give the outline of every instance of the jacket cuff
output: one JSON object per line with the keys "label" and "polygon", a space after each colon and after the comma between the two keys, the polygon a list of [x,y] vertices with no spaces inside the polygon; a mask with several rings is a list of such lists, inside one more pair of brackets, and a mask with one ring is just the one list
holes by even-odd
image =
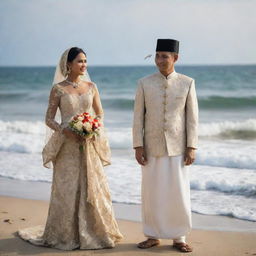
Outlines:
{"label": "jacket cuff", "polygon": [[133,144],[133,147],[134,149],[138,147],[144,147],[144,145],[139,143],[135,143],[137,144]]}
{"label": "jacket cuff", "polygon": [[195,141],[191,142],[188,142],[186,146],[189,147],[197,149],[197,142]]}

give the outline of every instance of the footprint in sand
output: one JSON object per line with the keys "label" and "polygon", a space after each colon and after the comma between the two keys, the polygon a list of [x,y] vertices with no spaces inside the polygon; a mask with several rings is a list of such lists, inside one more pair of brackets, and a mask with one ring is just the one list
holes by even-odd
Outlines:
{"label": "footprint in sand", "polygon": [[13,221],[9,219],[5,219],[2,221],[10,224],[14,223],[13,222]]}

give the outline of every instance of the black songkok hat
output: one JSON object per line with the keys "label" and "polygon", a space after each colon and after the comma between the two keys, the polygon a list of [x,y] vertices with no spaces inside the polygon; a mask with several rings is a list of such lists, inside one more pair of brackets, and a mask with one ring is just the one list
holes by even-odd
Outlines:
{"label": "black songkok hat", "polygon": [[163,51],[174,52],[178,54],[179,52],[179,41],[172,39],[158,39],[157,42],[156,51]]}

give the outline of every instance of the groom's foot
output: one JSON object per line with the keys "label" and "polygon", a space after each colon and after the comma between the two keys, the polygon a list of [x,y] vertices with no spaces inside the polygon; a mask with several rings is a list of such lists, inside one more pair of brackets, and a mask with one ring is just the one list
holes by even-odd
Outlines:
{"label": "groom's foot", "polygon": [[139,243],[137,246],[137,247],[141,249],[145,249],[150,248],[154,246],[158,246],[160,243],[161,242],[157,239],[148,238],[148,239],[144,241]]}
{"label": "groom's foot", "polygon": [[188,253],[193,251],[193,248],[189,245],[186,243],[174,243],[173,246],[175,248],[179,251],[184,253]]}

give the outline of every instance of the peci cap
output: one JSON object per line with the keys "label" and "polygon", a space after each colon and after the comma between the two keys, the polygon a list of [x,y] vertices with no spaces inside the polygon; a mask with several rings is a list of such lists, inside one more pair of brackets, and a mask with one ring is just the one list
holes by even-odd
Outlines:
{"label": "peci cap", "polygon": [[178,54],[179,52],[179,41],[172,39],[158,39],[157,42],[156,51],[163,51],[174,52]]}

